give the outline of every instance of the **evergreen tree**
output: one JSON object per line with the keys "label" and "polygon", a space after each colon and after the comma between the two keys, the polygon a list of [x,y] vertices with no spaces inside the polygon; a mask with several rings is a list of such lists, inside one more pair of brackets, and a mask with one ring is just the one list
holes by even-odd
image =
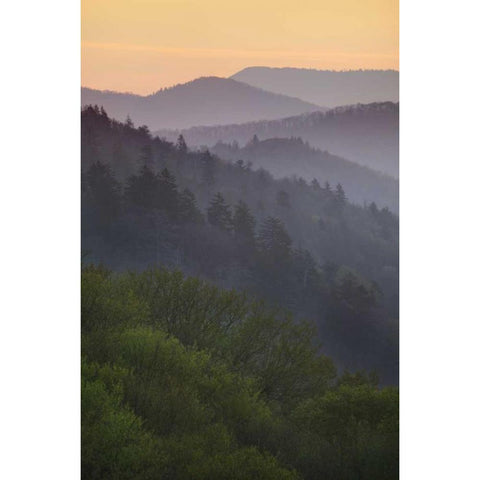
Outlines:
{"label": "evergreen tree", "polygon": [[311,184],[312,188],[316,191],[320,191],[321,188],[319,183],[317,179],[315,177],[311,182]]}
{"label": "evergreen tree", "polygon": [[273,217],[268,217],[261,226],[258,240],[261,252],[271,257],[277,259],[285,259],[291,256],[291,251],[292,241],[283,223],[280,219]]}
{"label": "evergreen tree", "polygon": [[116,180],[109,166],[99,162],[95,162],[88,170],[86,174],[87,189],[89,201],[89,205],[91,209],[91,214],[100,227],[109,225],[120,214],[120,203],[121,199],[120,186]]}
{"label": "evergreen tree", "polygon": [[336,187],[335,194],[335,198],[337,206],[341,209],[342,209],[346,206],[347,200],[346,195],[341,184],[339,182]]}
{"label": "evergreen tree", "polygon": [[197,206],[196,200],[194,194],[188,189],[184,189],[184,191],[179,194],[178,207],[178,218],[180,223],[193,223],[202,224],[204,221],[203,216]]}
{"label": "evergreen tree", "polygon": [[215,184],[215,160],[207,149],[202,155],[201,159],[202,169],[202,183],[209,188]]}
{"label": "evergreen tree", "polygon": [[377,206],[375,202],[371,202],[368,208],[371,214],[375,217],[377,216],[379,211]]}
{"label": "evergreen tree", "polygon": [[130,116],[128,114],[125,123],[126,127],[130,128],[128,129],[132,129],[134,128],[134,124]]}
{"label": "evergreen tree", "polygon": [[150,143],[148,143],[143,146],[141,150],[140,157],[140,165],[142,166],[146,166],[150,169],[153,169],[154,165],[152,147]]}
{"label": "evergreen tree", "polygon": [[239,201],[235,207],[235,211],[233,217],[233,229],[236,237],[243,242],[253,245],[255,240],[255,226],[256,222],[254,217],[251,213],[249,208],[243,201]]}
{"label": "evergreen tree", "polygon": [[248,145],[254,147],[255,147],[259,144],[259,140],[257,134],[254,134],[254,135]]}
{"label": "evergreen tree", "polygon": [[177,140],[176,147],[177,151],[181,154],[183,155],[187,153],[188,149],[186,142],[182,134],[180,134]]}
{"label": "evergreen tree", "polygon": [[127,184],[125,194],[127,201],[130,205],[150,210],[159,207],[159,179],[147,165],[143,165],[140,169],[139,174],[130,176],[127,180]]}
{"label": "evergreen tree", "polygon": [[123,180],[131,173],[131,163],[123,145],[122,141],[120,139],[115,142],[113,146],[112,159],[112,165],[114,169],[117,173],[120,179]]}
{"label": "evergreen tree", "polygon": [[313,283],[319,282],[319,275],[317,270],[316,263],[309,251],[304,249],[299,249],[294,252],[294,266],[299,280],[299,284],[304,289]]}
{"label": "evergreen tree", "polygon": [[178,216],[178,193],[176,181],[175,177],[171,174],[167,168],[162,170],[159,176],[159,206],[166,211],[171,218],[176,219]]}
{"label": "evergreen tree", "polygon": [[217,193],[212,200],[209,207],[207,211],[208,222],[222,230],[226,231],[230,231],[232,228],[232,216],[230,206],[226,204],[224,198],[221,193]]}

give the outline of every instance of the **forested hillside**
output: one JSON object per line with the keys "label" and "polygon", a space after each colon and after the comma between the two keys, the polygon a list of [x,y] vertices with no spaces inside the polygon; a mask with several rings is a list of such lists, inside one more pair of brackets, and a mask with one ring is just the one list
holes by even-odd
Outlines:
{"label": "forested hillside", "polygon": [[335,108],[324,112],[314,112],[272,121],[257,121],[240,124],[209,126],[200,126],[182,130],[161,130],[154,133],[169,140],[173,140],[181,133],[189,145],[213,147],[217,142],[231,143],[235,141],[242,145],[246,144],[256,135],[259,139],[299,137],[308,142],[312,146],[339,156],[389,175],[398,178],[399,158],[399,103],[385,102],[383,103],[362,104]]}
{"label": "forested hillside", "polygon": [[82,272],[82,478],[90,480],[148,480],[152,479],[199,480],[225,479],[232,480],[347,480],[358,479],[381,480],[398,478],[398,389],[392,387],[379,389],[374,376],[361,373],[338,373],[330,359],[321,354],[313,338],[314,329],[306,322],[293,322],[289,316],[234,291],[221,290],[195,278],[186,278],[179,272],[151,269],[141,273],[115,274],[101,267],[85,266]]}
{"label": "forested hillside", "polygon": [[290,310],[296,320],[307,317],[315,324],[316,336],[341,368],[377,370],[382,383],[396,383],[398,376],[398,218],[386,208],[378,208],[375,203],[357,207],[348,202],[349,193],[340,185],[321,184],[317,181],[307,182],[301,178],[276,180],[265,170],[254,170],[242,161],[231,164],[206,151],[191,151],[181,136],[175,144],[152,137],[147,128],[111,120],[103,109],[89,107],[82,110],[82,249],[87,260],[107,265],[117,271],[128,269],[140,270],[155,265],[165,265],[205,279],[219,286],[243,290],[253,297]]}
{"label": "forested hillside", "polygon": [[220,142],[212,147],[211,151],[222,158],[234,161],[241,160],[252,163],[254,168],[260,167],[269,171],[274,177],[279,178],[295,176],[304,178],[308,181],[318,180],[322,179],[334,185],[340,183],[349,194],[349,200],[360,205],[373,202],[382,207],[385,206],[398,213],[398,180],[326,152],[313,148],[300,138],[273,138],[260,141],[255,135],[242,149],[236,141],[230,144]]}
{"label": "forested hillside", "polygon": [[186,83],[163,89],[146,96],[82,88],[82,105],[95,104],[102,105],[114,119],[123,121],[129,116],[135,123],[148,125],[151,129],[168,128],[184,128],[196,125],[213,125],[243,122],[261,119],[274,119],[319,110],[318,106],[298,99],[265,91],[231,79],[215,77],[202,77]]}

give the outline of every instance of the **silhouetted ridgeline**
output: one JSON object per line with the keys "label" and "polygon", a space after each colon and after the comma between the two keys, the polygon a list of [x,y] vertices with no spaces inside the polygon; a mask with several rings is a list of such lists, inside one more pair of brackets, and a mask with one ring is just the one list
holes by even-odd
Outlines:
{"label": "silhouetted ridgeline", "polygon": [[265,91],[234,80],[216,77],[203,77],[193,81],[162,90],[147,96],[95,90],[82,87],[82,105],[97,104],[104,107],[112,117],[123,122],[128,116],[138,125],[146,124],[150,129],[169,128],[184,128],[196,125],[212,125],[243,122],[261,119],[271,119],[320,110],[319,106],[297,99]]}
{"label": "silhouetted ridgeline", "polygon": [[390,101],[399,102],[399,72],[394,70],[361,70],[339,71],[320,70],[301,68],[248,67],[233,75],[230,78],[273,92],[300,98],[309,102],[331,108],[341,105]]}
{"label": "silhouetted ridgeline", "polygon": [[312,146],[398,178],[399,146],[399,103],[384,102],[365,105],[356,105],[336,108],[325,112],[316,112],[270,121],[258,121],[240,124],[213,126],[199,126],[179,131],[162,130],[154,133],[169,140],[173,140],[181,133],[189,145],[199,146],[203,145],[211,147],[220,142],[229,143],[235,141],[242,145],[247,144],[255,134],[260,140],[282,137],[300,137]]}
{"label": "silhouetted ridgeline", "polygon": [[191,151],[181,137],[175,144],[152,137],[147,128],[112,121],[103,109],[88,107],[82,111],[82,247],[89,261],[101,262],[117,270],[143,269],[160,263],[206,279],[222,287],[234,287],[291,310],[297,318],[309,318],[314,322],[324,349],[341,367],[375,369],[380,373],[382,382],[396,383],[398,372],[398,218],[388,210],[374,204],[356,206],[348,202],[349,192],[340,185],[306,181],[300,178],[276,180],[265,170],[254,171],[246,162],[227,162],[207,151]]}

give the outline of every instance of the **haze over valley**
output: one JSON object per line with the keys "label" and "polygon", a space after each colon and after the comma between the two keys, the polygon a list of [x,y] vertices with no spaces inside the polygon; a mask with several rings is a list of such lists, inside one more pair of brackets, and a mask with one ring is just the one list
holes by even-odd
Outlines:
{"label": "haze over valley", "polygon": [[216,125],[243,122],[262,119],[271,119],[321,110],[320,106],[294,98],[273,93],[230,79],[215,77],[202,77],[183,84],[161,90],[151,95],[146,96],[82,88],[82,105],[97,104],[103,106],[113,118],[123,121],[128,115],[136,125],[146,125],[153,130],[161,128],[184,128],[196,125]]}
{"label": "haze over valley", "polygon": [[230,78],[273,92],[296,97],[315,104],[331,108],[342,105],[391,101],[398,102],[399,98],[399,72],[394,70],[360,70],[338,71],[295,68],[248,67],[234,74]]}
{"label": "haze over valley", "polygon": [[216,0],[163,1],[82,0],[81,182],[82,314],[82,480],[251,480],[398,480],[399,284],[399,139],[398,0],[253,1],[223,2]]}
{"label": "haze over valley", "polygon": [[250,141],[255,134],[259,139],[299,137],[312,146],[358,163],[394,177],[398,179],[399,139],[399,104],[390,102],[340,107],[323,112],[316,112],[275,120],[250,122],[243,124],[238,124],[211,126],[201,126],[180,130],[172,130],[165,129],[154,133],[171,141],[181,133],[190,145],[211,147],[218,142],[236,142],[243,145]]}

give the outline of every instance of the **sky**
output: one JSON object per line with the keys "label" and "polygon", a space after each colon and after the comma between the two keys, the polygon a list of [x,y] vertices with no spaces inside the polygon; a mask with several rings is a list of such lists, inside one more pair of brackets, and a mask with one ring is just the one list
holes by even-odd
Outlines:
{"label": "sky", "polygon": [[82,0],[82,86],[142,94],[150,94],[162,88],[189,81],[202,76],[214,76],[227,77],[248,66],[295,67],[338,70],[359,69],[398,69],[398,0],[106,0]]}

